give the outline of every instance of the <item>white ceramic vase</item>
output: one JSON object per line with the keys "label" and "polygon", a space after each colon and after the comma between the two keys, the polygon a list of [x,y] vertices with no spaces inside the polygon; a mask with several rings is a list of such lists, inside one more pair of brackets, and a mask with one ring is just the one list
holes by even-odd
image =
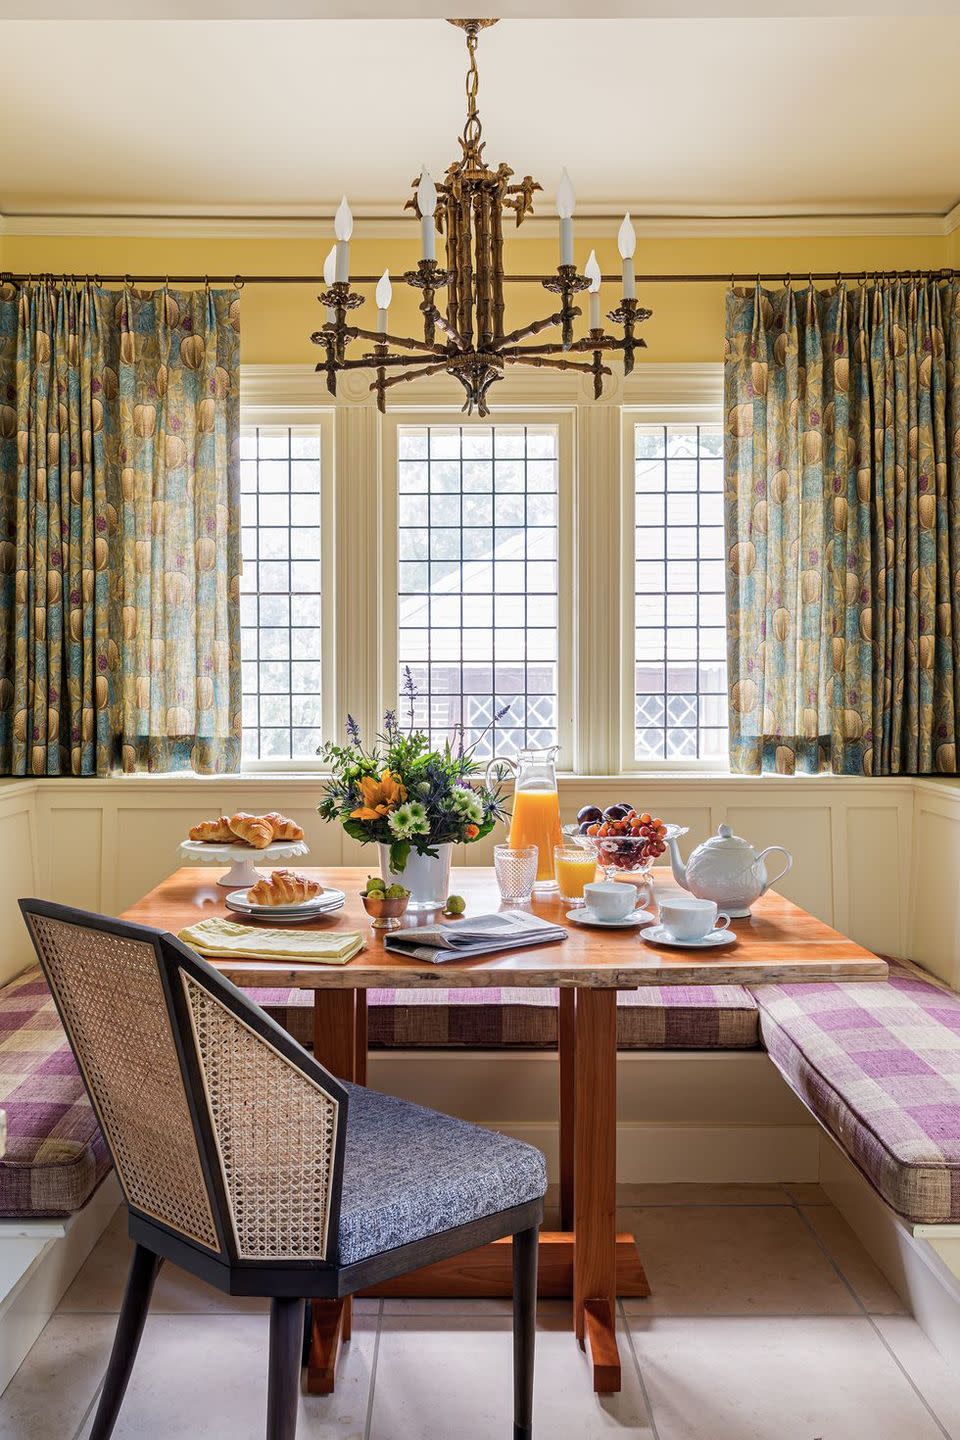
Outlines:
{"label": "white ceramic vase", "polygon": [[444,907],[449,893],[449,875],[453,845],[447,843],[436,845],[437,857],[421,855],[411,848],[403,872],[395,872],[390,866],[390,845],[379,844],[379,852],[381,875],[387,885],[400,884],[410,891],[409,912],[435,911]]}

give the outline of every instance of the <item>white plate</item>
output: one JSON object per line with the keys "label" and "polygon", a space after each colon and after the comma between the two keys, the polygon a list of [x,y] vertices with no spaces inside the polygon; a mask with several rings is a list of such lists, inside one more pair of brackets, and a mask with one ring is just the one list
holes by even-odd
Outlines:
{"label": "white plate", "polygon": [[330,887],[324,889],[316,895],[302,901],[273,905],[260,904],[249,899],[249,890],[238,890],[230,893],[226,898],[226,903],[230,904],[231,908],[258,913],[262,911],[269,914],[302,912],[313,909],[343,905],[346,894],[341,890]]}
{"label": "white plate", "polygon": [[589,907],[584,907],[566,912],[566,918],[579,925],[586,927],[613,928],[632,928],[640,924],[648,925],[653,919],[652,913],[645,910],[634,910],[623,918],[612,920],[604,919],[595,915]]}
{"label": "white plate", "polygon": [[227,908],[240,917],[268,922],[275,925],[297,924],[320,919],[340,912],[344,907],[344,902],[340,901],[330,904],[295,910],[283,910],[277,907],[248,908],[231,905],[228,898]]}
{"label": "white plate", "polygon": [[648,927],[641,932],[641,938],[651,943],[682,948],[709,949],[726,946],[736,942],[738,937],[735,932],[729,929],[712,930],[703,937],[695,940],[675,938],[664,925],[657,924]]}

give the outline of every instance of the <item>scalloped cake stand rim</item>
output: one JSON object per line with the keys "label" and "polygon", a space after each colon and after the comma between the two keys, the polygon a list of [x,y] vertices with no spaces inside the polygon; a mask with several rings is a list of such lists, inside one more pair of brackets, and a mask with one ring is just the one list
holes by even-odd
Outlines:
{"label": "scalloped cake stand rim", "polygon": [[229,871],[217,879],[217,884],[229,889],[248,889],[261,878],[257,865],[305,855],[310,852],[305,841],[276,841],[258,851],[242,843],[207,844],[203,842],[186,840],[180,843],[180,856],[193,863],[226,864],[230,866]]}

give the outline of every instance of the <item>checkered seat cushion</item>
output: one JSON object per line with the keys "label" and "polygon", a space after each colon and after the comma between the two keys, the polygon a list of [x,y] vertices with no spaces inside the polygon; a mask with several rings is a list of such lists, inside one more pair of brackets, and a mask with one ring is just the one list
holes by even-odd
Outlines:
{"label": "checkered seat cushion", "polygon": [[111,1168],[111,1161],[49,991],[38,965],[0,989],[0,1106],[7,1115],[7,1146],[0,1163],[0,1217],[65,1217],[81,1208]]}
{"label": "checkered seat cushion", "polygon": [[790,1085],[894,1211],[916,1223],[960,1222],[960,995],[893,964],[887,982],[777,985],[750,987],[759,1007],[762,1042]]}
{"label": "checkered seat cushion", "polygon": [[499,1133],[375,1091],[348,1084],[349,1100],[339,1234],[340,1260],[346,1265],[544,1196],[547,1182],[545,1157],[538,1149]]}
{"label": "checkered seat cushion", "polygon": [[[558,1032],[557,991],[545,988],[474,988],[458,989],[389,989],[368,991],[368,1037],[370,1048],[556,1049]],[[670,1049],[713,1050],[760,1048],[756,1003],[744,988],[736,985],[646,987],[618,993],[618,1046],[625,1050]],[[312,997],[309,991],[277,989],[250,991],[253,998],[303,1045],[312,1046]]]}

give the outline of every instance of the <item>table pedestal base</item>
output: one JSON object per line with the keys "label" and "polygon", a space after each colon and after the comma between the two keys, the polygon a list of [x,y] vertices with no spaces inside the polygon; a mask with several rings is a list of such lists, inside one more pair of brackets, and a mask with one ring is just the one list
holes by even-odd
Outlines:
{"label": "table pedestal base", "polygon": [[[382,1283],[360,1293],[366,1297],[475,1298],[508,1298],[513,1295],[512,1241],[508,1238]],[[341,1301],[312,1301],[312,1321],[307,1362],[306,1390],[312,1394],[328,1394],[333,1392],[336,1364],[341,1342],[349,1339],[350,1306]],[[594,1389],[603,1392],[619,1390],[619,1364],[615,1336],[615,1318],[609,1306],[600,1300],[585,1302],[585,1333],[594,1367]],[[542,1231],[540,1236],[538,1278],[539,1298],[569,1298],[573,1295],[574,1237],[571,1233]],[[632,1235],[621,1234],[616,1237],[616,1289],[619,1297],[646,1298],[651,1290]]]}

